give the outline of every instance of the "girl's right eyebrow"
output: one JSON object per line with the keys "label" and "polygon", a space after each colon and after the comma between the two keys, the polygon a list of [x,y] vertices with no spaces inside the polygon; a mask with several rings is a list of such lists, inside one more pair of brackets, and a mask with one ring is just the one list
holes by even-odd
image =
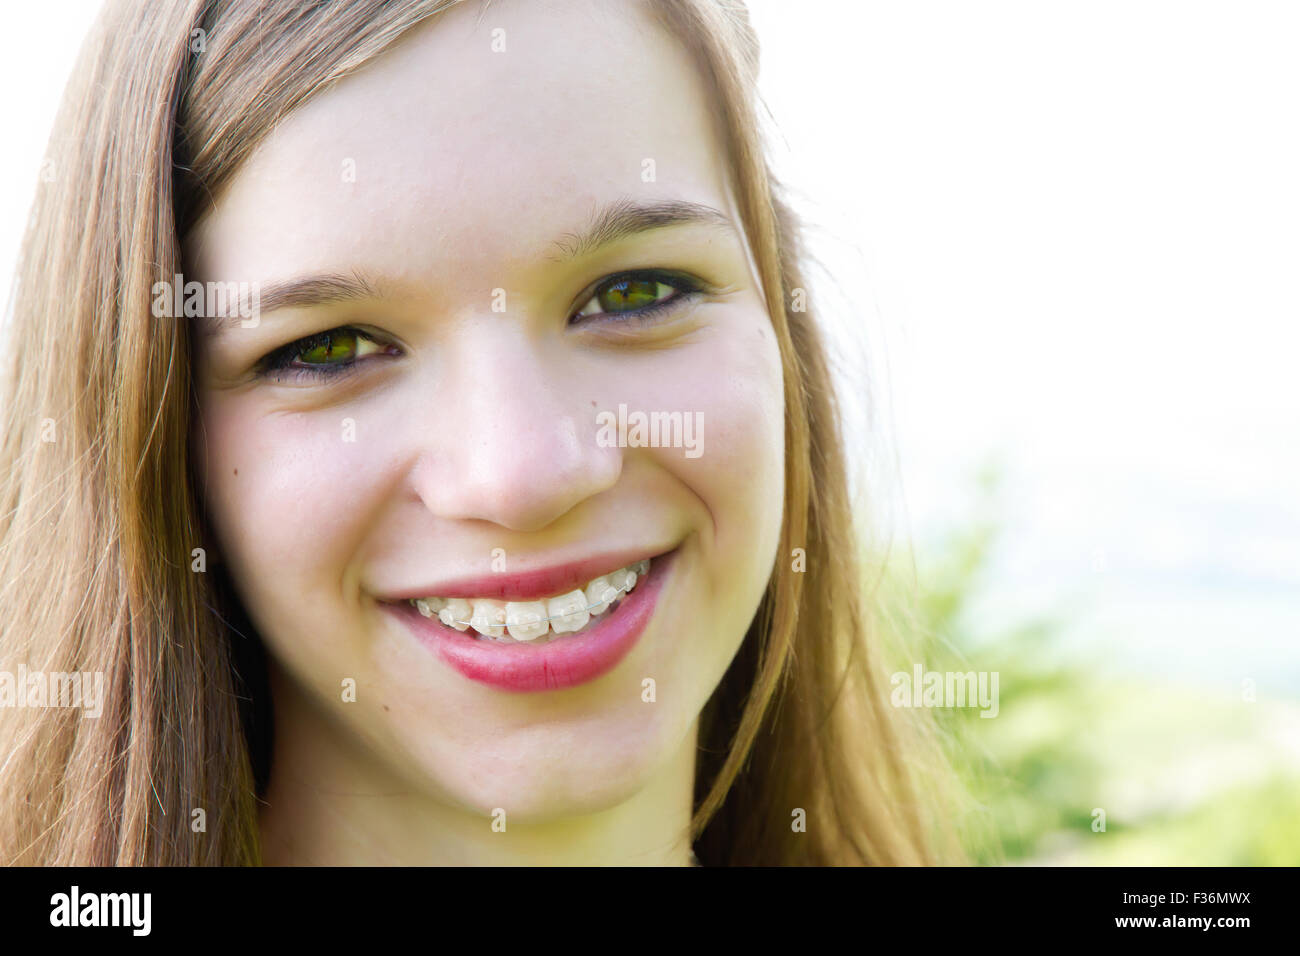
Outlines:
{"label": "girl's right eyebrow", "polygon": [[[313,275],[268,283],[259,289],[259,312],[262,317],[276,310],[291,307],[309,307],[350,301],[379,299],[384,295],[378,282],[358,270],[349,274],[337,273]],[[204,330],[207,335],[216,335],[229,328],[240,326],[242,318],[238,315],[223,317],[204,316]]]}
{"label": "girl's right eyebrow", "polygon": [[378,282],[355,270],[351,275],[335,274],[309,276],[270,284],[262,293],[262,311],[267,312],[286,307],[319,305],[365,298],[372,299],[382,297]]}

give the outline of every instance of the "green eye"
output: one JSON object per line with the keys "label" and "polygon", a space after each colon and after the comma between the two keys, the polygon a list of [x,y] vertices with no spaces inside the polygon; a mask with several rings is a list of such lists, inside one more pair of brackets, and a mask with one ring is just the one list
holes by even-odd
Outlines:
{"label": "green eye", "polygon": [[673,308],[680,300],[699,292],[700,285],[684,276],[654,270],[616,275],[608,278],[595,288],[593,296],[576,312],[574,318],[593,318],[599,315],[648,317],[662,310]]}
{"label": "green eye", "polygon": [[338,330],[325,333],[322,340],[312,343],[310,347],[298,350],[296,357],[301,365],[331,365],[344,364],[356,358],[359,346],[357,333],[346,330]]}
{"label": "green eye", "polygon": [[382,353],[393,354],[393,348],[379,343],[362,331],[348,327],[340,327],[312,335],[288,344],[265,357],[260,364],[263,373],[282,378],[297,374],[321,376],[343,372],[358,364],[365,357]]}
{"label": "green eye", "polygon": [[643,308],[656,302],[663,296],[674,292],[671,286],[650,279],[628,278],[607,285],[597,292],[596,300],[604,312],[628,311]]}

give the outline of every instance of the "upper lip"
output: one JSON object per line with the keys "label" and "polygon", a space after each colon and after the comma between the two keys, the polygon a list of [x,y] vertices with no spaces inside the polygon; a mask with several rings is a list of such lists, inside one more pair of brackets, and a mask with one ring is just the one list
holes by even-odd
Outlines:
{"label": "upper lip", "polygon": [[516,565],[533,563],[506,552],[504,571],[435,580],[430,584],[402,590],[383,599],[398,602],[431,597],[454,598],[486,598],[507,601],[523,601],[564,594],[583,587],[593,579],[640,561],[652,559],[666,553],[671,549],[650,550],[640,548],[605,552],[572,562],[527,570],[516,569]]}

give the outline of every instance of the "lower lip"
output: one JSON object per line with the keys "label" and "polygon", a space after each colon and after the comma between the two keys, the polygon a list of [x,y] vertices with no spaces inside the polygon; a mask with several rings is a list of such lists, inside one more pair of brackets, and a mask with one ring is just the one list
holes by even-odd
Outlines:
{"label": "lower lip", "polygon": [[663,585],[676,557],[677,550],[653,559],[649,573],[621,602],[617,609],[592,629],[578,636],[562,637],[538,646],[526,643],[504,644],[481,640],[427,618],[407,603],[382,605],[403,619],[421,641],[434,650],[446,663],[468,679],[499,689],[516,692],[556,690],[586,684],[612,670],[630,651],[646,629],[655,612]]}

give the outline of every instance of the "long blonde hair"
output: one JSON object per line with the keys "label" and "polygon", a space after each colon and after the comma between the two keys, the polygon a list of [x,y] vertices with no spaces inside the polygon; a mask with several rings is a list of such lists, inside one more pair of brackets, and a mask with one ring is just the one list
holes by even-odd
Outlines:
{"label": "long blonde hair", "polygon": [[[40,187],[17,276],[0,413],[0,666],[52,672],[101,672],[107,688],[99,720],[57,707],[0,710],[0,862],[97,865],[255,864],[260,861],[256,806],[270,735],[259,645],[221,572],[194,573],[194,555],[211,542],[193,480],[188,436],[194,410],[189,327],[151,315],[152,284],[183,271],[179,239],[280,118],[325,86],[362,67],[406,32],[460,0],[353,0],[347,3],[288,4],[271,0],[111,0],[88,38],[55,125],[50,152],[54,176]],[[746,230],[765,289],[785,378],[786,490],[781,549],[764,599],[738,655],[702,715],[692,839],[703,864],[913,864],[963,859],[933,788],[944,783],[941,749],[926,727],[888,704],[853,527],[839,414],[815,313],[791,301],[806,295],[798,227],[769,172],[755,113],[758,45],[740,0],[648,0],[649,10],[691,53],[711,93]]]}

